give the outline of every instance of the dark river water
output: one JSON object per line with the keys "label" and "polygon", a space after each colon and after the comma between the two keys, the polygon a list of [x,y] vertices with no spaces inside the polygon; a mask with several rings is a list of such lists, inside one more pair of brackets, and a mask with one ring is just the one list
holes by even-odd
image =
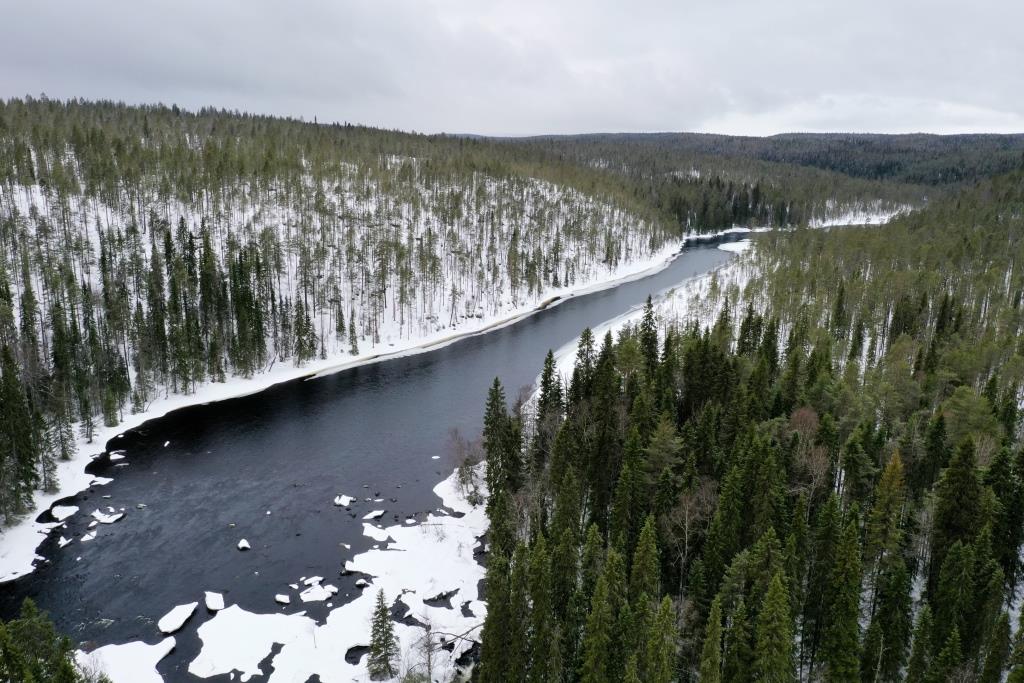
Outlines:
{"label": "dark river water", "polygon": [[[176,636],[177,648],[157,667],[167,681],[192,680],[185,669],[201,648],[195,629],[210,617],[202,607],[203,590],[223,592],[226,602],[256,612],[278,612],[273,596],[304,576],[321,575],[340,589],[337,602],[357,593],[355,576],[340,576],[344,561],[375,543],[362,534],[362,516],[373,509],[385,509],[384,525],[436,508],[440,502],[431,489],[452,471],[451,429],[473,439],[479,435],[486,392],[495,375],[501,378],[510,399],[537,377],[546,352],[570,342],[585,327],[598,325],[642,303],[646,297],[727,262],[732,255],[716,248],[722,240],[690,244],[668,268],[650,277],[571,299],[506,327],[468,338],[437,350],[350,369],[316,379],[286,382],[250,396],[182,409],[150,421],[106,445],[127,452],[122,467],[103,456],[88,471],[115,480],[62,501],[81,509],[37,551],[48,560],[31,575],[0,585],[0,615],[9,618],[26,595],[34,599],[74,641],[99,645],[133,640],[160,641],[155,622],[175,605],[200,600],[200,609]],[[80,538],[86,531],[91,511],[108,506],[125,509],[126,517],[113,525],[99,525],[96,540],[57,548],[59,535]],[[350,511],[332,504],[341,492],[357,498]],[[314,618],[327,615],[324,602],[302,605]],[[242,537],[251,542],[252,550],[241,553],[235,546]],[[385,499],[383,503],[363,502],[366,496]]]}

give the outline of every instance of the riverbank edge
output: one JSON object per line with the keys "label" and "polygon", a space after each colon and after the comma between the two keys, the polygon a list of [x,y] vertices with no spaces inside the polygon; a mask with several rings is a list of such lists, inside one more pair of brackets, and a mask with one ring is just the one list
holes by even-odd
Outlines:
{"label": "riverbank edge", "polygon": [[734,227],[712,233],[688,233],[638,262],[650,264],[635,272],[587,284],[564,293],[548,297],[540,302],[478,328],[450,334],[439,339],[422,342],[411,340],[410,346],[339,363],[337,358],[312,363],[303,367],[272,363],[268,369],[250,378],[234,377],[223,383],[208,382],[191,394],[172,394],[156,401],[145,411],[128,415],[115,427],[98,427],[91,443],[79,438],[75,454],[71,459],[57,463],[57,479],[61,484],[55,492],[34,491],[33,510],[0,532],[0,585],[32,573],[39,562],[46,560],[35,552],[54,529],[63,526],[64,521],[41,521],[53,507],[91,487],[109,482],[85,473],[86,467],[95,459],[116,448],[114,441],[125,433],[181,409],[253,395],[285,382],[314,379],[357,367],[440,349],[463,339],[493,331],[520,321],[538,312],[555,306],[569,299],[594,293],[653,275],[665,269],[682,254],[687,244],[715,239],[733,234],[765,231],[769,228]]}

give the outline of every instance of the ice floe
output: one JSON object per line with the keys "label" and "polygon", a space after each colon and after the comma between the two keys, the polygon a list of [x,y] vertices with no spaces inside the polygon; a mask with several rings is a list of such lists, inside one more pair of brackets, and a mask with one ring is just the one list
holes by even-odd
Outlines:
{"label": "ice floe", "polygon": [[157,624],[160,631],[165,634],[170,634],[179,630],[192,615],[198,605],[198,601],[176,606],[172,609],[159,620]]}
{"label": "ice floe", "polygon": [[60,522],[64,521],[79,511],[79,506],[67,506],[55,505],[50,510],[51,514],[56,520]]}
{"label": "ice floe", "polygon": [[238,550],[243,551],[249,550],[251,547],[248,541],[243,538],[238,542],[237,546]]}
{"label": "ice floe", "polygon": [[347,507],[354,501],[353,497],[346,495],[342,494],[334,497],[334,505],[342,507]]}
{"label": "ice floe", "polygon": [[205,605],[208,610],[213,611],[219,611],[224,609],[225,605],[223,595],[217,592],[205,591]]}

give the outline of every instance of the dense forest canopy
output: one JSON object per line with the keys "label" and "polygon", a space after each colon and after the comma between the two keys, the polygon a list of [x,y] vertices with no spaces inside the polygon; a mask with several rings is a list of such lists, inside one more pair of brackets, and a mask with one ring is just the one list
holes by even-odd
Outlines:
{"label": "dense forest canopy", "polygon": [[853,178],[911,185],[938,186],[970,182],[1018,168],[1024,155],[1024,134],[955,135],[907,134],[896,135],[839,133],[793,133],[762,137],[752,137],[689,133],[659,133],[655,134],[602,134],[575,136],[548,136],[521,140],[525,145],[534,142],[578,158],[636,160],[646,157],[661,163],[691,161],[696,166],[710,158],[718,159],[718,165],[730,164],[735,168],[758,168],[756,162],[792,165],[831,172]]}
{"label": "dense forest canopy", "polygon": [[533,410],[509,409],[497,380],[488,395],[483,431],[490,487],[486,617],[480,679],[585,681],[977,681],[1024,680],[1024,653],[1019,620],[1024,465],[1019,412],[1024,381],[1022,241],[1024,237],[1024,171],[990,179],[883,227],[763,235],[748,265],[753,276],[742,290],[717,290],[719,318],[708,326],[677,322],[650,303],[641,322],[601,341],[585,330],[570,377],[560,377],[549,355]]}

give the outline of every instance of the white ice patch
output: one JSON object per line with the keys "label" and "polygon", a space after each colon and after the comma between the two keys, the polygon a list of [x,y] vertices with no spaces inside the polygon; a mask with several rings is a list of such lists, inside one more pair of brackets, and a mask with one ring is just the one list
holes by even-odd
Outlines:
{"label": "white ice patch", "polygon": [[108,508],[109,513],[104,513],[97,509],[92,514],[93,518],[100,523],[105,524],[112,524],[124,517],[124,512],[114,512],[112,508]]}
{"label": "white ice patch", "polygon": [[180,629],[192,615],[198,605],[198,601],[190,603],[176,606],[160,619],[157,624],[160,631],[165,634],[173,633]]}
{"label": "white ice patch", "polygon": [[363,525],[363,534],[379,542],[386,542],[390,537],[390,535],[386,529],[374,526],[365,522]]}
{"label": "white ice patch", "polygon": [[164,683],[156,668],[157,663],[175,647],[175,638],[169,637],[156,644],[150,645],[143,642],[132,642],[120,645],[108,645],[97,649],[90,653],[75,651],[75,658],[79,667],[88,672],[102,672],[114,683]]}
{"label": "white ice patch", "polygon": [[384,510],[376,510],[369,513],[363,517],[363,520],[371,520],[378,519],[384,515],[386,511]]}
{"label": "white ice patch", "polygon": [[247,540],[243,538],[238,542],[237,546],[238,550],[243,551],[249,550],[251,546]]}
{"label": "white ice patch", "polygon": [[334,500],[334,505],[341,507],[348,507],[354,500],[354,498],[350,496],[342,494],[335,497]]}
{"label": "white ice patch", "polygon": [[224,609],[225,605],[223,595],[216,592],[205,591],[205,605],[208,610],[213,611],[219,611]]}
{"label": "white ice patch", "polygon": [[51,514],[58,522],[62,522],[78,512],[79,508],[78,506],[64,506],[56,505],[51,508]]}
{"label": "white ice patch", "polygon": [[287,605],[290,604],[290,596],[283,594],[275,594],[275,601],[283,605]]}

